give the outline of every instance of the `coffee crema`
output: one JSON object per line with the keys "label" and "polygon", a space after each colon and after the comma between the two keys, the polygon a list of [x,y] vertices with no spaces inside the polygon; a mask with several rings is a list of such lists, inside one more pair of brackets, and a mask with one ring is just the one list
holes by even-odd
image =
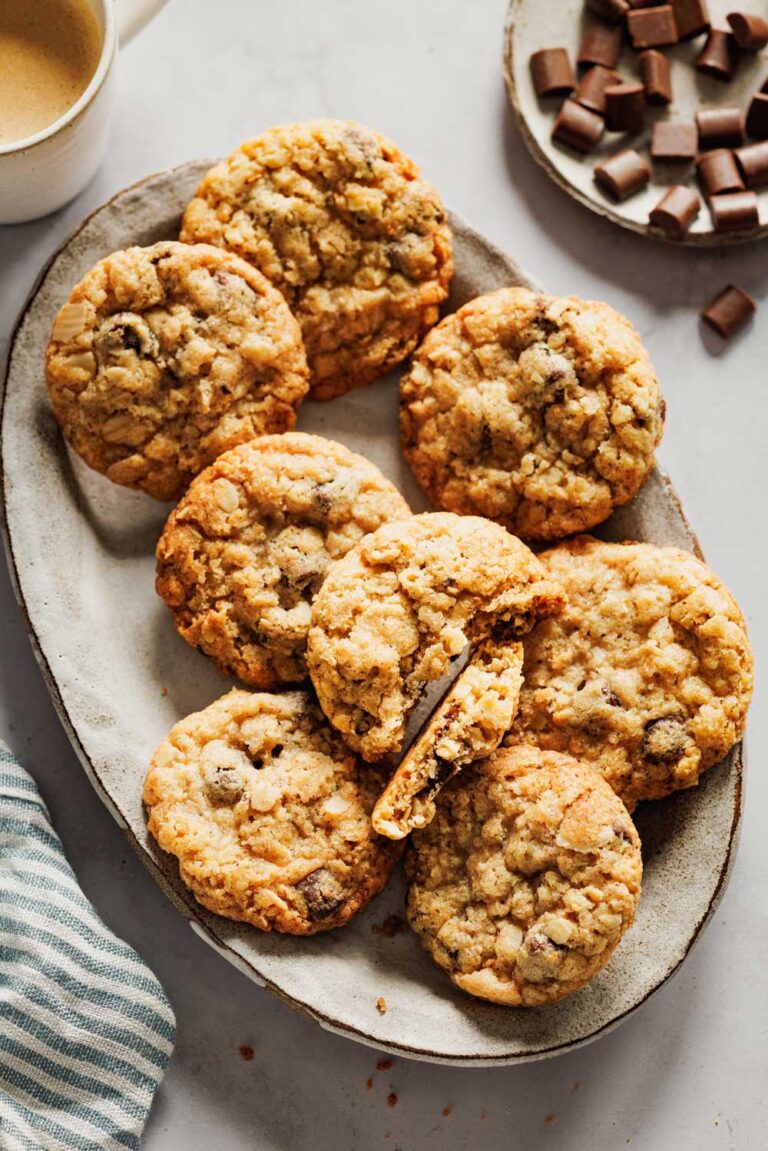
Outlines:
{"label": "coffee crema", "polygon": [[102,34],[96,17],[87,0],[0,0],[0,146],[22,140],[53,124],[75,104],[90,82],[98,65],[102,44]]}

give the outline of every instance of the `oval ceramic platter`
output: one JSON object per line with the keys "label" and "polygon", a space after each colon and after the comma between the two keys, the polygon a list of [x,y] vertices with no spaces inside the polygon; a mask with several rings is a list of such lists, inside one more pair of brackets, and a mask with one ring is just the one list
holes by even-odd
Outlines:
{"label": "oval ceramic platter", "polygon": [[[563,190],[596,213],[639,234],[668,240],[662,232],[648,228],[648,214],[671,184],[686,183],[698,191],[693,164],[652,164],[653,179],[647,188],[618,205],[593,182],[593,166],[625,147],[633,147],[648,157],[651,123],[659,118],[692,122],[699,108],[740,106],[745,112],[752,94],[759,89],[768,68],[767,53],[745,54],[739,62],[733,80],[727,83],[696,72],[692,64],[704,45],[705,35],[663,50],[671,60],[674,97],[671,107],[648,108],[645,132],[632,136],[606,131],[594,152],[585,157],[552,141],[551,132],[562,97],[537,98],[531,78],[529,62],[532,53],[543,48],[565,47],[574,69],[584,15],[584,0],[510,0],[505,33],[504,68],[508,94],[524,140],[534,158]],[[758,192],[760,225],[745,232],[715,234],[708,209],[703,202],[700,213],[683,240],[669,241],[696,246],[717,246],[753,240],[768,235],[768,191]],[[707,0],[713,27],[728,29],[726,15],[739,7],[730,0]],[[627,44],[624,48],[617,70],[627,79],[639,80],[637,53]],[[758,11],[754,4],[745,7]]]}
{"label": "oval ceramic platter", "polygon": [[[181,210],[208,164],[199,161],[151,178],[123,192],[87,220],[49,265],[22,315],[12,343],[2,413],[2,438],[7,544],[17,595],[53,700],[89,778],[159,884],[200,936],[250,977],[331,1030],[391,1052],[439,1062],[466,1064],[516,1063],[564,1052],[599,1036],[634,1012],[678,968],[718,903],[733,857],[740,812],[742,765],[740,749],[706,775],[699,788],[650,807],[638,814],[647,868],[638,922],[602,974],[585,990],[553,1007],[531,1010],[504,1009],[465,997],[435,967],[409,930],[389,931],[388,917],[404,914],[401,876],[345,929],[307,939],[265,934],[211,915],[198,906],[180,881],[174,858],[162,854],[148,835],[141,800],[142,780],[153,749],[177,720],[220,696],[231,685],[176,635],[169,612],[154,594],[154,547],[168,509],[145,496],[116,487],[88,469],[66,449],[47,403],[41,361],[56,310],[88,267],[110,250],[176,236]],[[425,506],[398,448],[396,380],[392,376],[328,404],[307,403],[300,412],[300,428],[335,437],[374,460],[402,489],[417,510]],[[634,538],[698,549],[670,483],[656,471],[639,497],[604,527],[610,538]],[[456,273],[450,307],[500,285],[531,282],[512,262],[459,220],[454,218]],[[385,1016],[375,1009],[380,996],[388,1002]]]}

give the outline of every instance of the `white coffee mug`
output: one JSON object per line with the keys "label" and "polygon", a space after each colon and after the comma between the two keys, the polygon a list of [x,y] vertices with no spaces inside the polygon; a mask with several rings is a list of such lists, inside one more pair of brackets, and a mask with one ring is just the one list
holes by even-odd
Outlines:
{"label": "white coffee mug", "polygon": [[55,122],[30,137],[0,146],[0,224],[12,224],[41,217],[63,206],[83,189],[93,177],[105,153],[115,82],[115,68],[118,44],[124,46],[163,7],[167,0],[88,0],[97,19],[102,35],[102,47],[98,66],[88,86],[74,105]]}

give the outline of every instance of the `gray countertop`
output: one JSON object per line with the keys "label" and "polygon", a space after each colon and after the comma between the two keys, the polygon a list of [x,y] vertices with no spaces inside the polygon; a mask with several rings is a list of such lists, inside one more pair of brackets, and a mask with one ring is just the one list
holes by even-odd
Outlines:
{"label": "gray countertop", "polygon": [[[758,655],[758,697],[752,712],[746,812],[741,849],[728,893],[708,930],[677,977],[623,1027],[584,1050],[549,1061],[510,1069],[455,1069],[397,1060],[377,1071],[378,1053],[322,1031],[246,980],[195,936],[149,878],[91,789],[61,729],[34,660],[4,569],[0,575],[0,733],[38,780],[82,885],[108,924],[146,958],[166,986],[179,1020],[178,1046],[146,1131],[145,1151],[305,1151],[515,1149],[749,1150],[765,1147],[768,1064],[768,857],[764,825],[768,810],[766,723],[759,695],[768,643],[765,585],[766,473],[768,469],[768,243],[709,253],[678,250],[618,232],[563,196],[529,159],[506,105],[500,66],[504,0],[325,0],[324,4],[287,0],[175,0],[124,54],[109,156],[93,184],[73,205],[45,221],[0,230],[0,334],[5,345],[14,317],[43,262],[88,211],[123,186],[149,173],[195,156],[218,156],[270,124],[321,115],[354,118],[381,129],[416,159],[450,204],[553,291],[604,298],[634,319],[650,349],[668,399],[669,419],[660,458],[678,487],[710,563],[741,600]],[[726,348],[698,327],[698,308],[730,280],[744,285],[763,304],[751,329]],[[243,1044],[254,1048],[251,1061],[239,1055]]]}

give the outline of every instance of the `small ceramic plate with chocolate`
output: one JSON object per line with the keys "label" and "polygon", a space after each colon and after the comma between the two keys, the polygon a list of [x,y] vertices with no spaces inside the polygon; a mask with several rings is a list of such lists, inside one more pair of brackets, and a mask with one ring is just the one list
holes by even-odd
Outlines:
{"label": "small ceramic plate with chocolate", "polygon": [[555,4],[532,0],[510,0],[503,59],[508,93],[524,139],[534,158],[561,188],[598,214],[640,234],[684,244],[710,246],[741,242],[768,235],[768,14],[760,0],[616,0],[560,0]]}

